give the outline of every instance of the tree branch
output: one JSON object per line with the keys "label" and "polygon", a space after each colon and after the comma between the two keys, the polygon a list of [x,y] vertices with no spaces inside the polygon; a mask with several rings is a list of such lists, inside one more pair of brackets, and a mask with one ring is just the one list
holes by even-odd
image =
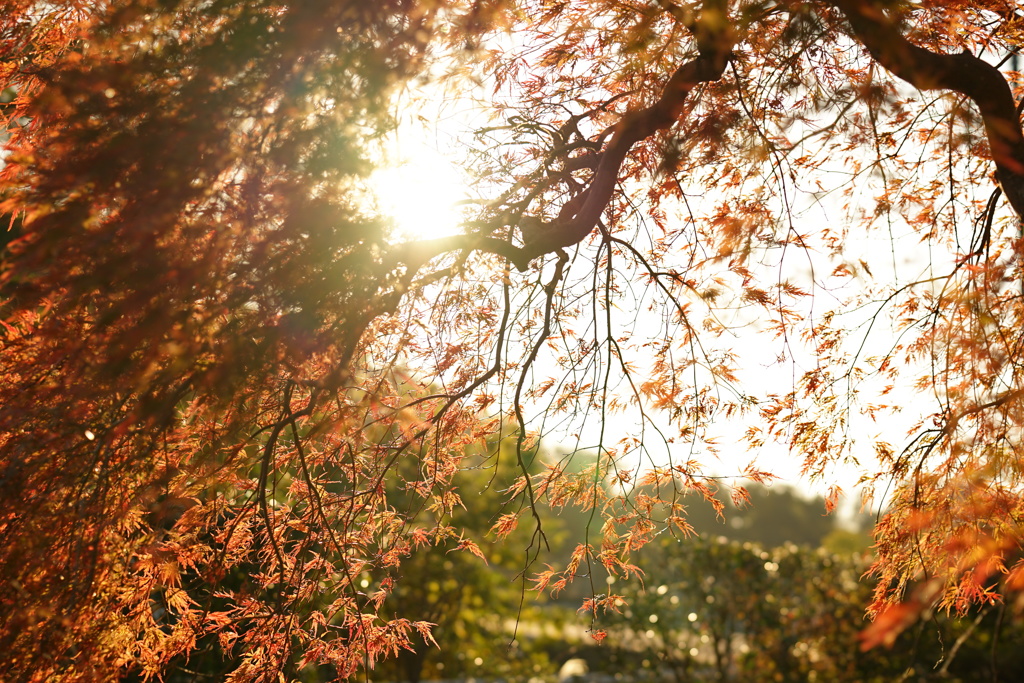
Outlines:
{"label": "tree branch", "polygon": [[630,150],[635,144],[674,124],[690,91],[700,83],[718,80],[723,74],[736,39],[728,14],[728,0],[707,0],[699,17],[695,20],[672,3],[662,2],[662,7],[692,31],[698,50],[698,56],[678,67],[669,79],[657,101],[645,108],[626,113],[611,130],[610,138],[605,148],[568,162],[570,168],[594,167],[595,172],[587,186],[563,205],[556,219],[549,223],[538,222],[537,228],[522,232],[526,238],[522,248],[500,239],[479,235],[462,235],[403,243],[391,249],[385,267],[389,270],[404,263],[410,272],[415,272],[430,260],[447,252],[468,249],[488,252],[504,257],[522,273],[533,259],[579,243],[593,230],[612,196],[622,164]]}
{"label": "tree branch", "polygon": [[524,250],[508,242],[496,238],[470,234],[462,234],[426,240],[417,240],[398,244],[390,250],[385,266],[389,270],[400,264],[406,265],[408,272],[413,273],[417,271],[430,260],[448,252],[466,250],[477,250],[492,253],[506,258],[520,271],[526,271],[530,259]]}
{"label": "tree branch", "polygon": [[966,52],[955,55],[938,54],[913,44],[902,35],[892,19],[875,0],[833,0],[833,5],[845,15],[856,37],[868,51],[873,59],[897,76],[920,90],[945,89],[960,93],[973,101],[981,114],[996,170],[996,178],[1016,214],[1024,221],[1024,136],[1009,84],[997,68]]}
{"label": "tree branch", "polygon": [[[671,126],[677,120],[687,96],[694,87],[703,82],[718,80],[724,72],[736,38],[728,20],[728,0],[707,0],[699,19],[691,23],[687,17],[687,26],[693,31],[699,52],[698,57],[680,66],[671,76],[657,101],[649,107],[627,113],[614,128],[610,140],[602,152],[594,175],[585,190],[563,205],[556,219],[533,239],[525,244],[523,250],[527,262],[538,256],[571,246],[583,240],[593,229],[612,196],[622,163],[633,145]],[[664,3],[668,12],[676,6]],[[679,20],[678,12],[671,12]]]}

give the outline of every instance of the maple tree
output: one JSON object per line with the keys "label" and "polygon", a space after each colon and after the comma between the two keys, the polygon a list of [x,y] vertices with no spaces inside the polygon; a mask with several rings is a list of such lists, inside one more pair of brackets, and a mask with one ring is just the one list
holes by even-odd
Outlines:
{"label": "maple tree", "polygon": [[[1023,47],[1024,15],[1014,1],[500,0],[6,2],[0,3],[0,108],[7,132],[0,190],[6,232],[2,274],[0,593],[0,644],[7,676],[19,680],[108,679],[128,672],[151,677],[210,637],[237,663],[230,680],[274,680],[316,664],[344,678],[430,635],[431,624],[382,611],[405,556],[428,544],[483,554],[452,518],[463,502],[453,482],[472,443],[500,443],[510,423],[523,476],[508,491],[514,502],[492,525],[499,538],[528,523],[527,571],[537,570],[545,533],[539,506],[581,506],[597,519],[565,566],[535,572],[538,587],[562,588],[578,574],[636,574],[630,554],[660,532],[688,533],[683,496],[696,491],[714,504],[715,424],[748,418],[747,446],[780,441],[812,476],[871,451],[878,462],[866,483],[894,487],[876,532],[878,588],[864,645],[889,642],[925,608],[965,609],[1021,588],[1020,351],[1024,166],[1020,78],[995,64]],[[457,83],[476,76],[489,86],[496,121],[464,144],[479,200],[459,235],[406,240],[370,208],[366,178],[394,121],[394,93],[423,74]],[[884,439],[858,439],[862,416],[899,412],[907,386],[935,404]],[[522,456],[556,426],[568,450],[595,454],[583,470],[556,458],[544,473],[529,477]],[[789,385],[765,386],[752,379],[737,339],[745,331],[777,357]],[[594,591],[585,606],[595,620],[620,599]],[[628,436],[611,435],[617,412],[635,420]],[[387,494],[397,486],[420,502],[399,508]],[[430,527],[414,523],[417,507],[431,512]],[[766,480],[753,464],[736,475]]]}

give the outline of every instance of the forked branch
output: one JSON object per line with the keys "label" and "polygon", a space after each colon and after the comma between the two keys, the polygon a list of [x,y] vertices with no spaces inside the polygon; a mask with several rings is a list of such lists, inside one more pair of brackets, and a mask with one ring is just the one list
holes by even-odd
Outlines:
{"label": "forked branch", "polygon": [[477,235],[464,235],[412,242],[396,247],[391,254],[394,263],[403,263],[411,271],[415,271],[432,258],[451,251],[467,249],[485,251],[505,257],[522,273],[534,258],[578,244],[592,232],[613,194],[623,162],[634,145],[672,126],[681,114],[687,96],[699,84],[720,79],[726,67],[737,38],[728,16],[728,0],[707,0],[700,15],[695,19],[672,3],[661,2],[662,7],[691,31],[698,49],[698,56],[678,67],[668,80],[658,99],[649,106],[626,113],[612,129],[608,141],[601,150],[588,155],[586,168],[596,159],[593,176],[582,190],[562,206],[556,218],[549,223],[541,223],[529,231],[529,237],[521,248],[503,240]]}
{"label": "forked branch", "polygon": [[693,32],[699,53],[697,57],[681,65],[670,77],[657,101],[648,107],[627,113],[616,125],[610,138],[602,153],[594,175],[584,190],[562,206],[558,216],[523,247],[527,260],[576,244],[590,234],[611,198],[618,179],[621,166],[630,150],[635,144],[673,125],[679,117],[688,94],[700,83],[718,80],[723,74],[736,39],[730,25],[727,0],[707,0],[699,18],[688,25]]}
{"label": "forked branch", "polygon": [[997,68],[966,52],[953,55],[939,54],[915,45],[905,38],[881,3],[874,0],[834,0],[833,4],[846,16],[854,35],[876,61],[897,76],[920,90],[943,89],[960,93],[974,102],[981,114],[996,170],[996,178],[1017,216],[1024,221],[1024,136],[1009,84]]}

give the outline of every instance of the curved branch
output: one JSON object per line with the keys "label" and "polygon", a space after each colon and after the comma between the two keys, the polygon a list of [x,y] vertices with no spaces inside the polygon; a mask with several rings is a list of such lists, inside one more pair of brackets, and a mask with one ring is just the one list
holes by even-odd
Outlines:
{"label": "curved branch", "polygon": [[[692,22],[687,14],[684,24],[693,32],[699,56],[679,66],[669,79],[657,101],[648,107],[626,113],[612,129],[607,146],[568,163],[570,167],[594,167],[594,175],[585,188],[564,204],[555,220],[550,223],[540,223],[538,229],[529,231],[529,238],[522,248],[502,240],[481,235],[461,235],[403,243],[394,247],[384,265],[389,270],[403,263],[412,274],[430,260],[447,252],[467,249],[485,251],[504,257],[522,273],[534,258],[577,244],[592,232],[613,194],[621,167],[628,153],[635,144],[673,125],[681,113],[687,96],[697,84],[721,79],[737,38],[728,17],[728,0],[706,0],[699,18]],[[663,7],[681,21],[678,8],[670,3],[663,3]]]}
{"label": "curved branch", "polygon": [[[518,465],[523,474],[526,494],[535,523],[535,529],[530,545],[527,549],[527,559],[528,565],[533,562],[529,558],[529,551],[538,537],[546,549],[550,550],[547,537],[542,526],[542,520],[536,506],[537,499],[529,471],[523,457],[525,443],[527,435],[522,405],[522,395],[526,382],[526,378],[534,363],[542,346],[546,343],[550,334],[554,307],[554,298],[558,284],[561,282],[568,257],[564,251],[559,251],[555,270],[549,282],[544,286],[545,296],[544,323],[535,343],[522,366],[516,388],[514,399],[514,408],[518,430],[516,445],[516,457]],[[538,545],[533,558],[535,560],[541,549]]]}
{"label": "curved branch", "polygon": [[902,80],[921,90],[942,89],[954,91],[972,100],[981,114],[996,170],[996,178],[1016,214],[1024,221],[1024,136],[1009,84],[997,68],[966,52],[954,55],[939,54],[913,44],[904,37],[892,19],[885,13],[881,4],[872,0],[833,0],[832,4],[846,16],[855,37],[868,51],[872,58]]}
{"label": "curved branch", "polygon": [[590,234],[612,196],[622,164],[633,145],[671,126],[676,121],[691,90],[700,83],[718,80],[724,72],[736,38],[729,22],[727,0],[707,0],[699,19],[690,25],[698,47],[698,56],[680,66],[670,77],[657,101],[648,107],[625,114],[614,128],[610,140],[602,152],[594,175],[586,189],[564,204],[556,219],[533,240],[524,245],[525,258],[529,261],[538,256],[577,244]]}

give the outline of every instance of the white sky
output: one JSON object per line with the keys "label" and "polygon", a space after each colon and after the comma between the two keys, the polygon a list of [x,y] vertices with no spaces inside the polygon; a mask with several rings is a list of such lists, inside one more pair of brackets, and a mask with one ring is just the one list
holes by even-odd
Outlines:
{"label": "white sky", "polygon": [[[443,148],[444,137],[418,122],[408,124],[399,131],[396,148],[401,150],[396,167],[383,169],[374,174],[373,181],[380,196],[382,210],[394,217],[401,232],[409,238],[428,238],[458,232],[460,218],[459,203],[467,199],[467,183],[450,152],[457,151],[452,140]],[[778,475],[783,483],[794,485],[808,493],[823,493],[829,484],[839,483],[850,495],[861,472],[853,467],[838,469],[827,481],[811,484],[800,477],[800,457],[790,454],[784,447],[767,445],[758,453],[751,453],[734,438],[746,428],[740,422],[722,420],[711,434],[719,443],[722,458],[714,457],[707,465],[709,470],[723,476],[735,476],[756,457],[761,467]],[[779,392],[792,382],[794,369],[773,363],[779,349],[773,345],[763,343],[763,336],[741,334],[735,338],[737,350],[749,372],[745,387],[753,395],[763,395],[773,390]],[[613,443],[625,436],[637,433],[637,421],[626,415],[612,414],[606,425],[608,443]],[[575,440],[568,434],[559,435],[557,430],[548,434],[545,444],[551,451],[559,452],[559,443],[572,444]],[[878,431],[891,432],[904,429],[902,419],[874,426]],[[865,243],[859,246],[878,254],[877,246],[884,246],[886,253],[890,247],[886,239],[884,244]],[[870,465],[870,439],[865,439],[864,464]],[[871,425],[856,425],[856,429],[866,436]],[[676,443],[677,447],[685,449],[687,445]],[[535,406],[534,415],[543,408]],[[595,426],[585,431],[593,433]]]}
{"label": "white sky", "polygon": [[[462,207],[471,196],[471,181],[459,169],[460,137],[481,124],[487,112],[467,99],[459,100],[440,92],[410,95],[411,112],[398,130],[391,151],[394,167],[378,170],[372,178],[383,212],[393,216],[401,233],[410,238],[430,238],[458,232]],[[742,420],[720,420],[710,435],[716,438],[722,455],[717,463],[703,454],[708,470],[723,476],[733,476],[756,457],[760,466],[807,493],[823,494],[828,486],[836,483],[845,489],[849,505],[857,502],[856,482],[862,473],[875,471],[872,445],[877,438],[887,441],[898,451],[908,442],[907,428],[934,410],[934,397],[920,395],[909,386],[915,372],[908,372],[905,386],[897,388],[887,399],[903,408],[898,414],[876,418],[853,415],[848,434],[861,444],[854,452],[861,465],[836,467],[821,481],[811,483],[800,477],[801,458],[781,446],[767,445],[752,454],[737,438],[756,414]],[[880,282],[897,276],[902,283],[943,272],[953,255],[931,253],[918,235],[897,221],[889,232],[878,229],[849,240],[842,255],[851,263],[866,262]],[[733,339],[746,375],[740,379],[749,394],[786,393],[813,358],[808,352],[795,359],[792,365],[773,362],[781,349],[778,343],[766,343],[766,336],[750,329],[751,334],[740,333]],[[812,262],[818,286],[805,314],[819,316],[837,307],[838,300],[865,285],[864,273],[842,280],[822,277],[836,266],[835,261],[797,251],[787,258],[788,276],[799,285],[809,287]],[[844,214],[828,199],[816,205],[797,207],[801,231],[812,232],[815,222],[834,220]],[[883,354],[893,342],[892,326],[884,313],[874,325],[862,356]],[[612,415],[605,426],[607,444],[637,432],[638,422],[625,415]],[[561,432],[558,428],[548,432],[545,446],[556,453],[577,441],[570,433],[583,431],[576,424]],[[849,327],[864,326],[877,305],[860,310],[838,311],[849,320]],[[863,397],[869,400],[881,384],[868,378],[861,383]],[[870,183],[864,182],[865,207],[873,206]],[[672,447],[685,450],[686,445],[678,442]],[[586,439],[578,439],[579,446],[587,447]],[[878,490],[875,496],[884,497],[885,490]],[[596,425],[584,430],[592,435]],[[543,407],[534,407],[534,418]],[[534,376],[545,376],[541,369]]]}

